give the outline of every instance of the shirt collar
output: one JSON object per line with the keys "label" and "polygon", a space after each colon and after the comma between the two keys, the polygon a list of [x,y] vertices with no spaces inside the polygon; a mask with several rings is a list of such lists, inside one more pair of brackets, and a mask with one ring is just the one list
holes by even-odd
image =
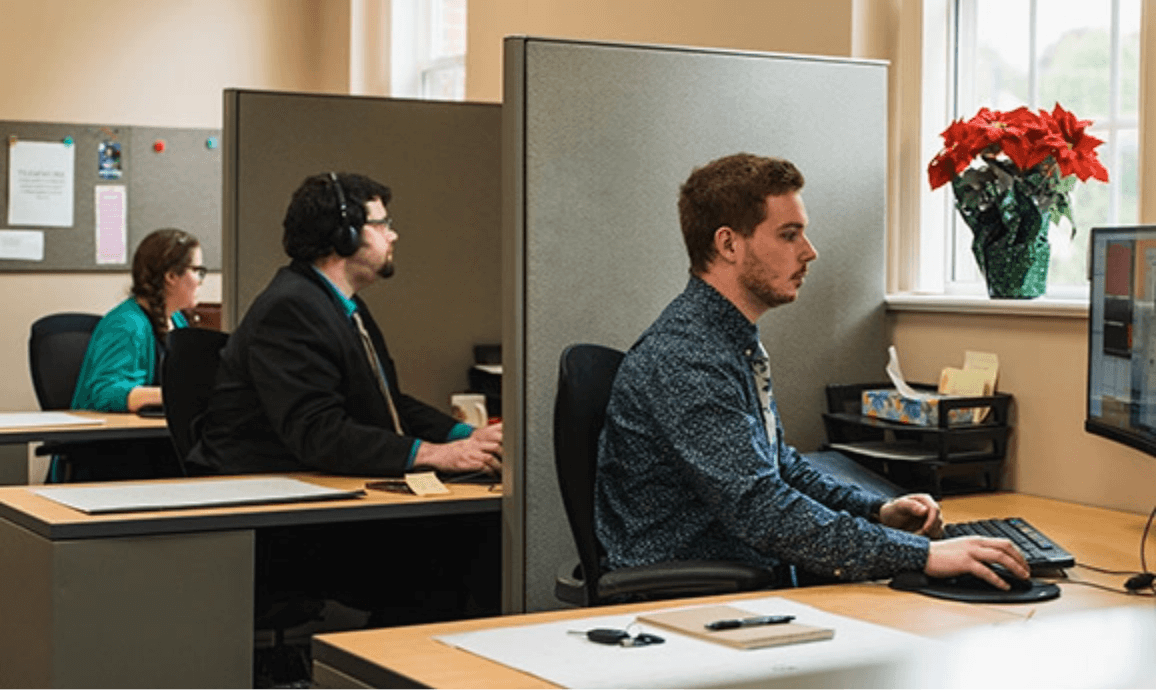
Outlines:
{"label": "shirt collar", "polygon": [[347,317],[352,318],[352,316],[357,310],[357,306],[355,302],[345,296],[336,286],[331,279],[315,266],[311,266],[312,270],[323,279],[324,284],[326,285],[337,299]]}
{"label": "shirt collar", "polygon": [[748,359],[758,358],[760,349],[760,336],[758,326],[748,320],[736,306],[707,282],[692,274],[685,292],[693,306],[701,311],[709,323],[714,325],[718,334],[730,343]]}

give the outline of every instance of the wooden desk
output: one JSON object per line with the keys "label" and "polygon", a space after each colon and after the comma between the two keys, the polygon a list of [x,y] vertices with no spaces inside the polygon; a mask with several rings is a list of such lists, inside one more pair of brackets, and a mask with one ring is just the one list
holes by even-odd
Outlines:
{"label": "wooden desk", "polygon": [[[483,629],[672,607],[671,601],[596,608],[556,611],[452,623],[318,635],[313,640],[314,682],[323,687],[517,687],[535,688],[556,687],[538,678],[433,640],[434,636]],[[1062,598],[1036,605],[978,605],[939,600],[889,589],[883,581],[777,591],[773,594],[834,613],[926,636],[941,637],[980,626],[1128,605],[1153,607],[1152,600],[1098,590],[1075,582],[1084,581],[1119,587],[1125,577],[1101,575],[1079,567],[1068,570],[1069,581],[1061,581]],[[1074,554],[1078,561],[1112,569],[1138,569],[1139,542],[1146,517],[1015,494],[991,494],[945,499],[945,512],[950,522],[990,517],[1022,516]],[[675,604],[726,602],[766,597],[767,591],[679,601]]]}
{"label": "wooden desk", "polygon": [[[59,412],[103,421],[99,424],[9,427],[0,428],[0,444],[23,444],[33,442],[79,442],[168,437],[169,434],[165,418],[145,418],[133,413],[120,413],[70,410]],[[31,416],[39,413],[30,411]]]}
{"label": "wooden desk", "polygon": [[[252,680],[255,531],[263,527],[350,522],[434,515],[500,512],[501,493],[485,486],[451,485],[451,494],[424,498],[371,490],[364,498],[310,503],[144,512],[94,516],[81,513],[33,493],[30,487],[0,487],[0,645],[5,659],[0,664],[0,687],[251,687]],[[362,488],[367,479],[304,474],[288,476],[336,488]],[[166,480],[177,482],[214,481],[206,479]]]}

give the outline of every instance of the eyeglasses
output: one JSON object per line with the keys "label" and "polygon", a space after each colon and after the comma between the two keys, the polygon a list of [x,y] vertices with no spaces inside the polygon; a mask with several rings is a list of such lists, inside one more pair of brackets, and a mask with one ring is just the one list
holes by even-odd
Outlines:
{"label": "eyeglasses", "polygon": [[366,219],[365,224],[370,225],[381,226],[389,230],[393,229],[393,217],[387,217],[382,219]]}
{"label": "eyeglasses", "polygon": [[192,265],[187,269],[193,271],[197,275],[198,281],[203,282],[207,274],[208,268],[202,265]]}

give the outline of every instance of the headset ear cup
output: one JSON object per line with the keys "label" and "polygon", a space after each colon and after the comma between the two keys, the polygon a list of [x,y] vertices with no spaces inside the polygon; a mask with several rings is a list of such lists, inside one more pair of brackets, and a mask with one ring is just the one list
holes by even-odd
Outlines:
{"label": "headset ear cup", "polygon": [[357,250],[360,244],[360,234],[356,227],[351,224],[341,224],[336,230],[333,244],[335,249],[340,256],[347,257],[353,255]]}

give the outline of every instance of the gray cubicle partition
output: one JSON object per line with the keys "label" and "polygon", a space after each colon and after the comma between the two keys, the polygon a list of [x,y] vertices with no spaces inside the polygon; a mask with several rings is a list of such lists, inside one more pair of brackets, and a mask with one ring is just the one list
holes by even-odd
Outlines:
{"label": "gray cubicle partition", "polygon": [[878,62],[656,46],[625,45],[513,37],[506,39],[503,126],[504,171],[505,359],[504,404],[509,480],[503,515],[508,528],[507,593],[526,610],[558,608],[551,589],[558,568],[575,557],[552,464],[552,409],[559,353],[571,342],[594,342],[625,349],[685,285],[688,265],[679,230],[676,203],[679,186],[694,167],[738,150],[785,157],[797,163],[808,179],[803,194],[810,217],[809,235],[820,253],[797,303],[770,311],[758,325],[771,357],[775,389],[789,441],[806,452],[823,441],[824,384],[879,379],[885,362],[884,287],[886,65]]}
{"label": "gray cubicle partition", "polygon": [[[0,229],[27,230],[43,233],[43,258],[39,260],[0,258],[0,271],[130,271],[132,254],[139,242],[152,230],[174,226],[195,234],[201,242],[205,265],[214,271],[220,268],[221,206],[221,164],[220,131],[215,129],[177,128],[90,124],[0,121],[0,130],[11,144],[20,141],[61,144],[71,151],[74,172],[72,183],[72,224],[63,228],[20,223],[8,225],[10,177],[8,154],[0,158]],[[104,263],[97,260],[95,235],[96,217],[96,189],[106,185],[124,189],[125,262]],[[101,147],[114,154],[100,156]]]}
{"label": "gray cubicle partition", "polygon": [[404,391],[449,412],[449,394],[466,389],[475,344],[501,342],[500,158],[500,105],[457,103],[227,89],[224,102],[225,151],[223,249],[223,294],[226,329],[232,329],[278,268],[289,262],[281,247],[282,221],[292,193],[308,175],[331,170],[366,174],[392,188],[390,212],[400,237],[396,246],[397,274],[361,292],[387,338]]}

